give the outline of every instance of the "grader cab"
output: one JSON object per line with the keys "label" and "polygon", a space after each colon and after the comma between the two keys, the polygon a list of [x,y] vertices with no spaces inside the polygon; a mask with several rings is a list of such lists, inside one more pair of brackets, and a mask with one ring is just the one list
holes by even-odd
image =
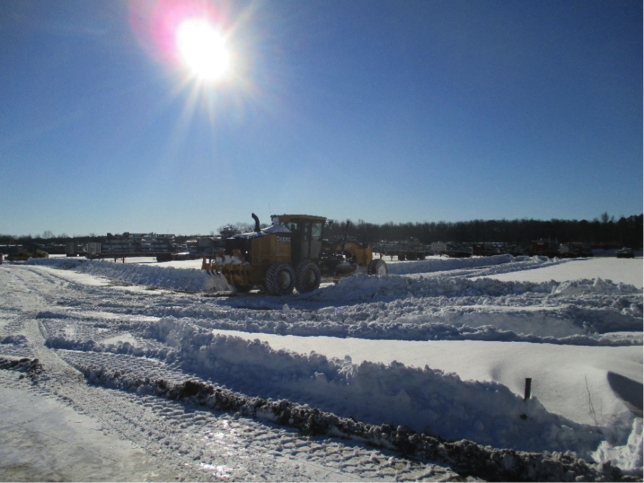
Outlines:
{"label": "grader cab", "polygon": [[254,232],[234,236],[225,240],[224,245],[214,256],[203,258],[202,268],[212,275],[223,276],[230,285],[240,292],[246,292],[257,286],[265,288],[268,293],[275,295],[288,295],[295,289],[300,293],[308,292],[318,288],[323,276],[335,279],[354,273],[362,268],[370,275],[385,275],[387,271],[386,263],[380,259],[374,260],[372,250],[369,246],[348,241],[333,243],[327,242],[323,237],[326,218],[308,215],[275,215],[271,216],[272,224],[268,227],[261,230],[258,216],[251,214],[256,223]]}

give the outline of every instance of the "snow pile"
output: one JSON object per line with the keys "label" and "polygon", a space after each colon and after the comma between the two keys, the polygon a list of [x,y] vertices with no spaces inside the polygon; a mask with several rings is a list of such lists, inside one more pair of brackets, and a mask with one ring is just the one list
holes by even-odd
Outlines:
{"label": "snow pile", "polygon": [[606,294],[614,296],[618,296],[627,293],[635,293],[640,291],[635,286],[620,283],[616,284],[611,281],[606,281],[600,278],[592,279],[592,284],[589,284],[589,280],[577,280],[562,282],[553,290],[553,295],[572,295],[588,293],[597,293]]}
{"label": "snow pile", "polygon": [[170,267],[158,267],[146,265],[117,263],[106,260],[91,260],[68,258],[50,258],[46,259],[29,259],[25,264],[49,266],[62,269],[69,269],[86,274],[105,278],[115,281],[157,288],[191,291],[194,292],[208,290],[226,290],[230,289],[223,278],[210,276],[204,271],[196,269],[185,269]]}
{"label": "snow pile", "polygon": [[432,258],[420,261],[407,262],[403,263],[388,263],[389,273],[399,275],[403,274],[426,273],[431,272],[450,271],[467,268],[475,268],[509,263],[513,261],[512,255],[498,255],[489,257],[457,258]]}
{"label": "snow pile", "polygon": [[287,400],[272,401],[257,397],[250,397],[195,379],[177,382],[149,377],[142,378],[118,371],[95,370],[80,363],[78,368],[90,382],[140,394],[152,394],[172,400],[186,401],[218,411],[235,412],[235,418],[242,416],[265,420],[284,426],[296,428],[303,434],[314,436],[327,435],[340,436],[365,442],[374,447],[383,447],[424,460],[446,464],[464,474],[502,481],[631,481],[620,469],[608,462],[596,464],[579,459],[572,453],[528,453],[510,449],[497,449],[467,440],[448,442],[424,433],[419,433],[402,426],[395,427],[389,424],[376,425],[363,423],[351,417],[347,418],[306,406],[299,405]]}
{"label": "snow pile", "polygon": [[595,428],[579,424],[548,412],[535,398],[524,401],[499,383],[463,381],[455,374],[446,374],[439,370],[411,368],[396,362],[387,365],[368,362],[353,364],[350,358],[330,360],[319,354],[302,355],[282,350],[274,351],[268,344],[234,337],[218,336],[197,327],[188,320],[165,318],[150,329],[159,340],[178,350],[177,358],[184,370],[229,385],[239,391],[262,397],[284,398],[369,423],[401,425],[453,440],[466,439],[501,448],[512,448],[529,451],[557,451],[574,450],[583,454],[595,449],[604,436]]}
{"label": "snow pile", "polygon": [[[356,321],[351,319],[351,311],[338,310],[328,318],[319,315],[330,314],[322,308],[312,320],[291,321],[288,313],[270,313],[262,320],[245,320],[228,316],[197,322],[202,326],[220,330],[233,330],[242,332],[302,336],[324,336],[380,340],[428,341],[436,340],[449,341],[496,341],[545,343],[563,345],[598,346],[618,346],[641,345],[643,338],[635,333],[623,334],[617,337],[613,334],[603,335],[590,331],[591,327],[578,327],[574,319],[568,320],[560,312],[554,311],[549,315],[530,311],[471,311],[463,313],[453,310],[437,310],[433,313],[391,320],[367,321]],[[630,325],[638,325],[638,320],[631,320]],[[302,315],[295,311],[293,318]]]}
{"label": "snow pile", "polygon": [[384,277],[375,277],[362,274],[358,274],[340,280],[335,286],[317,290],[309,294],[302,294],[300,298],[312,301],[340,302],[344,303],[389,301],[407,297],[478,297],[483,296],[498,297],[531,293],[535,294],[568,295],[600,293],[614,296],[641,293],[636,287],[624,284],[616,284],[610,281],[584,280],[560,283],[554,281],[537,283],[529,282],[506,282],[485,278],[470,279],[462,277],[442,276],[413,278],[391,275]]}
{"label": "snow pile", "polygon": [[0,369],[19,371],[25,374],[25,376],[31,379],[37,378],[44,371],[43,366],[38,359],[23,358],[19,359],[13,359],[4,357],[0,357]]}
{"label": "snow pile", "polygon": [[624,446],[615,446],[604,440],[593,455],[594,461],[611,461],[625,472],[635,474],[639,473],[641,478],[643,463],[643,441],[642,418],[635,418],[632,424],[632,428],[628,440]]}
{"label": "snow pile", "polygon": [[459,258],[454,259],[435,257],[420,261],[409,261],[401,262],[393,261],[387,262],[389,273],[394,275],[437,274],[448,272],[452,275],[457,275],[467,277],[474,277],[491,276],[551,267],[566,263],[570,260],[540,256],[523,256],[513,257],[508,254],[485,257]]}

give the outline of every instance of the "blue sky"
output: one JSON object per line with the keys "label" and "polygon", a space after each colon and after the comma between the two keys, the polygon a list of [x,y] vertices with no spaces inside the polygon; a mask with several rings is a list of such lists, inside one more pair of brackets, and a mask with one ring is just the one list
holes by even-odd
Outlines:
{"label": "blue sky", "polygon": [[[18,235],[52,233],[74,235],[132,232],[207,234],[228,223],[251,222],[252,211],[267,223],[272,213],[303,213],[378,223],[532,218],[593,219],[605,212],[617,217],[643,213],[642,100],[642,2],[633,0],[482,1],[392,0],[155,1],[3,0],[0,8],[0,233]],[[168,54],[172,36],[158,18],[190,3],[193,9],[207,6],[226,36],[233,63],[228,78],[216,83],[201,83]],[[165,45],[153,33],[167,33]]]}

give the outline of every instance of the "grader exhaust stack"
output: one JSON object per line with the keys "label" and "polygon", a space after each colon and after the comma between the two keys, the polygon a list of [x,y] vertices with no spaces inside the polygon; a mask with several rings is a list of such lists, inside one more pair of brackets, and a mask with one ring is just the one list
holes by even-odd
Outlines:
{"label": "grader exhaust stack", "polygon": [[252,213],[255,224],[255,232],[238,235],[224,240],[224,246],[213,256],[203,258],[202,269],[212,275],[221,276],[238,291],[246,292],[256,286],[265,288],[272,295],[288,295],[295,289],[301,293],[317,289],[323,276],[336,278],[354,273],[362,266],[369,275],[387,275],[387,265],[382,259],[374,260],[370,246],[344,240],[339,243],[333,244],[323,239],[323,231],[326,218],[312,215],[272,215],[272,225],[261,230],[258,216]]}
{"label": "grader exhaust stack", "polygon": [[255,227],[254,231],[258,233],[261,232],[260,223],[259,219],[255,213],[252,213],[251,215],[255,222]]}

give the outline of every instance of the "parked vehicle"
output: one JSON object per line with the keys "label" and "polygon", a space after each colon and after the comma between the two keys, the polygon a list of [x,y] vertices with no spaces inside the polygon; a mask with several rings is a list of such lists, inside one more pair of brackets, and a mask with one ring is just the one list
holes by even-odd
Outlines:
{"label": "parked vehicle", "polygon": [[31,249],[25,249],[16,253],[9,254],[6,258],[9,261],[25,261],[31,258],[48,258],[49,254],[43,250],[35,247]]}
{"label": "parked vehicle", "polygon": [[423,260],[428,256],[433,255],[433,251],[430,245],[423,244],[416,238],[411,237],[406,241],[382,242],[375,245],[373,250],[384,256],[389,256],[393,259],[395,257],[399,260]]}
{"label": "parked vehicle", "polygon": [[589,246],[587,246],[581,243],[564,243],[559,246],[559,255],[563,258],[570,258],[589,257],[593,257],[592,251]]}
{"label": "parked vehicle", "polygon": [[616,257],[619,258],[634,258],[634,253],[632,249],[630,248],[624,247],[616,251]]}

